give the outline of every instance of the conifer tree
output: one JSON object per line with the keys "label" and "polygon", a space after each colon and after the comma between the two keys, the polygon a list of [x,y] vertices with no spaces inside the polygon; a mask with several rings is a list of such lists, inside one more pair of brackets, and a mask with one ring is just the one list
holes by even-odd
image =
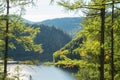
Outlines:
{"label": "conifer tree", "polygon": [[5,47],[4,60],[4,71],[3,80],[6,80],[7,72],[7,65],[8,51],[8,45],[9,41],[8,43],[9,38],[8,35],[9,29],[8,31],[9,27],[9,6],[10,8],[9,4],[9,0],[6,0],[7,6],[6,19],[6,24],[5,37]]}
{"label": "conifer tree", "polygon": [[[78,48],[74,51],[77,51],[85,58],[83,59],[88,58],[88,60],[87,62],[90,62],[91,60],[95,60],[95,63],[94,61],[92,62],[93,64],[97,63],[98,65],[98,62],[100,67],[101,68],[97,67],[100,73],[100,78],[98,79],[102,80],[109,79],[114,80],[117,76],[118,78],[118,74],[117,73],[115,78],[114,75],[115,77],[114,71],[115,73],[114,65],[116,58],[114,61],[114,57],[116,54],[114,53],[114,49],[118,54],[118,51],[116,51],[117,47],[114,47],[114,43],[117,38],[117,36],[114,40],[114,36],[118,33],[113,32],[114,28],[116,32],[115,26],[117,27],[119,23],[116,21],[116,25],[114,22],[113,18],[116,18],[116,20],[118,20],[115,16],[114,15],[114,9],[115,11],[114,5],[119,4],[120,2],[118,0],[112,1],[114,0],[91,0],[90,2],[86,3],[84,1],[80,0],[73,1],[73,3],[69,0],[61,0],[58,4],[64,7],[68,10],[77,10],[81,9],[86,10],[85,13],[87,13],[86,19],[82,20],[84,21],[82,25],[84,28],[84,30],[80,32],[79,36],[85,37],[85,39],[79,48]],[[97,59],[94,59],[94,58],[96,55],[99,56],[99,61],[97,56]],[[117,15],[119,15],[119,13],[117,9],[116,10]],[[55,54],[61,54],[57,52],[56,52]],[[111,69],[109,67],[111,62]],[[85,79],[89,79],[90,76],[87,77],[89,78],[85,78]],[[110,17],[111,15],[109,14],[112,14],[112,18]],[[110,79],[110,74],[111,74],[111,78]],[[83,70],[82,68],[80,71]],[[110,10],[111,8],[112,12]],[[87,65],[89,63],[85,64]],[[109,71],[111,70],[111,73]],[[100,27],[101,25],[101,29]],[[111,37],[111,41],[110,39]],[[107,59],[108,61],[106,61]],[[110,62],[108,62],[109,60]],[[112,56],[109,56],[110,55]]]}
{"label": "conifer tree", "polygon": [[114,80],[114,71],[115,73],[114,68],[114,32],[113,28],[114,22],[114,0],[112,0],[112,23],[111,28],[112,26],[111,31],[111,80]]}
{"label": "conifer tree", "polygon": [[[5,51],[4,52],[4,71],[3,80],[6,80],[7,78],[7,61],[9,52],[9,48],[14,48],[15,50],[15,46],[16,42],[17,44],[21,44],[25,49],[25,50],[30,51],[32,50],[38,52],[42,52],[41,44],[36,44],[34,43],[34,39],[39,31],[39,28],[34,28],[29,26],[30,27],[26,27],[27,25],[24,24],[22,19],[20,18],[21,16],[21,12],[20,12],[20,16],[18,16],[19,14],[16,14],[10,15],[10,9],[13,8],[18,7],[24,10],[25,5],[27,5],[33,3],[33,0],[2,0],[0,3],[1,3],[1,7],[0,8],[1,8],[0,12],[1,10],[1,14],[0,16],[1,20],[0,29],[1,29],[0,33],[2,36],[1,38],[0,36],[0,41],[2,42],[1,46],[3,47],[3,46],[6,48],[2,48],[1,52]],[[3,13],[6,11],[6,14]],[[13,41],[15,42],[12,42]]]}

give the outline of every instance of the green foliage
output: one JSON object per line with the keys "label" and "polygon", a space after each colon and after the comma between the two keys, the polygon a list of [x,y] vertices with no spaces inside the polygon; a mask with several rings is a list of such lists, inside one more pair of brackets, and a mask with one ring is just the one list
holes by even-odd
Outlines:
{"label": "green foliage", "polygon": [[[26,27],[26,26],[23,22],[19,17],[18,15],[22,16],[21,15],[24,13],[22,12],[26,10],[25,9],[24,7],[28,4],[32,3],[34,1],[32,0],[27,0],[23,1],[19,0],[1,0],[0,3],[0,36],[1,34],[0,40],[2,44],[0,46],[0,55],[4,50],[4,71],[3,80],[6,80],[7,78],[7,61],[9,48],[13,49],[14,48],[15,50],[16,46],[15,48],[15,43],[19,44],[23,44],[22,45],[25,49],[26,50],[31,50],[39,52],[43,52],[42,51],[41,45],[34,44],[34,42],[33,41],[36,35],[39,31],[39,29],[37,29],[37,30],[30,27]],[[10,8],[18,8],[18,11],[21,11],[18,13],[16,12],[12,15],[10,15]],[[23,34],[28,34],[25,36],[23,36]],[[12,42],[13,39],[16,42]],[[25,32],[26,29],[27,29],[29,30]],[[30,32],[30,29],[32,31]],[[33,34],[29,34],[31,33],[32,33]],[[38,48],[39,46],[39,50]]]}
{"label": "green foliage", "polygon": [[[7,35],[9,38],[9,47],[13,49],[17,49],[16,48],[15,44],[22,45],[26,51],[32,51],[30,50],[41,53],[43,51],[41,47],[41,44],[36,44],[35,45],[34,40],[36,36],[40,31],[40,29],[38,28],[34,28],[30,26],[25,25],[23,22],[23,20],[18,17],[19,16],[14,15],[9,17],[13,18],[13,20],[11,19],[9,20],[11,24],[8,26],[10,26],[9,29],[9,33]],[[6,21],[2,20],[0,26],[2,26],[1,29],[1,35],[3,35],[5,31],[5,29],[4,31],[5,25],[4,26],[5,22]],[[3,39],[1,38],[2,39],[1,42],[2,43],[3,43],[2,45],[1,43],[1,47],[3,47],[4,46],[4,40],[3,41],[4,37]]]}
{"label": "green foliage", "polygon": [[3,67],[0,63],[0,80],[2,80],[3,76]]}
{"label": "green foliage", "polygon": [[53,59],[54,63],[55,62],[59,60],[64,60],[64,56],[67,56],[68,58],[75,59],[80,59],[79,52],[75,51],[76,48],[80,47],[80,45],[82,42],[83,38],[78,37],[72,40],[72,41],[67,44],[62,48],[54,53],[53,56],[54,61]]}
{"label": "green foliage", "polygon": [[[82,8],[86,11],[83,12],[87,13],[87,16],[83,19],[82,26],[84,30],[80,31],[77,38],[83,38],[83,40],[82,44],[78,44],[80,45],[75,48],[70,50],[72,50],[71,52],[73,52],[78,53],[81,58],[80,62],[81,61],[83,61],[82,63],[78,63],[79,67],[78,73],[75,74],[75,75],[78,79],[79,80],[99,80],[100,73],[99,75],[100,60],[99,55],[100,57],[100,49],[101,47],[105,49],[105,53],[104,57],[105,61],[104,66],[104,72],[105,80],[110,80],[111,78],[111,30],[113,27],[114,33],[114,57],[115,75],[114,79],[117,80],[120,78],[119,68],[120,68],[119,63],[120,53],[120,49],[118,49],[120,46],[119,41],[120,37],[119,33],[120,33],[119,29],[120,21],[119,22],[120,18],[119,13],[120,15],[120,13],[118,9],[115,9],[114,18],[114,25],[112,25],[111,18],[111,10],[112,4],[108,4],[112,2],[112,0],[108,0],[104,1],[100,0],[92,0],[87,3],[86,3],[83,1],[78,0],[71,2],[68,0],[62,1],[64,0],[60,0],[59,5],[63,6],[64,7],[69,10],[78,10]],[[99,46],[101,45],[100,44],[101,28],[100,9],[104,7],[102,4],[105,4],[106,8],[105,25],[105,41],[104,45]],[[67,55],[71,53],[69,53],[66,55],[62,56],[62,59],[64,56],[64,59],[61,60],[60,57],[61,55],[57,55],[62,53],[59,51],[57,51],[53,56],[57,57],[57,58],[59,57],[58,61],[54,64],[64,65],[68,65],[68,61],[72,62],[73,60],[75,64],[76,63],[80,61],[78,60],[75,61],[75,59],[72,60],[71,58],[67,56]],[[118,5],[120,2],[117,0],[114,0]],[[114,4],[115,6],[119,8],[120,7]],[[69,50],[70,49],[63,49],[65,50]]]}
{"label": "green foliage", "polygon": [[[34,39],[34,43],[37,44],[42,44],[42,47],[44,51],[43,50],[42,54],[38,54],[40,53],[38,52],[29,51],[29,49],[25,52],[24,48],[21,47],[24,45],[17,44],[15,43],[16,49],[12,50],[11,48],[9,51],[9,57],[13,58],[15,60],[28,60],[37,59],[41,61],[52,61],[53,57],[52,59],[52,53],[61,48],[68,42],[71,40],[71,39],[68,34],[65,33],[61,30],[57,29],[54,27],[50,27],[46,25],[42,25],[42,24],[40,25],[34,24],[33,23],[32,28],[36,28],[34,29],[38,28],[39,29],[40,27],[40,33],[38,33]],[[34,45],[35,50],[40,49],[40,47],[36,48],[37,46],[35,47]],[[27,36],[28,34],[28,33],[26,34],[22,34],[23,36]],[[20,42],[22,41],[18,39],[19,43]],[[29,40],[28,44],[30,42]],[[15,42],[14,40],[12,41]],[[27,25],[29,25],[28,23]],[[29,47],[28,45],[27,47]]]}
{"label": "green foliage", "polygon": [[55,64],[52,62],[45,62],[44,65],[46,66],[50,66]]}
{"label": "green foliage", "polygon": [[39,65],[40,64],[39,60],[28,60],[24,61],[20,61],[19,64],[23,64],[32,65]]}
{"label": "green foliage", "polygon": [[79,30],[82,30],[82,28],[80,24],[81,21],[82,23],[82,18],[76,17],[71,17],[73,18],[70,17],[66,18],[59,18],[48,20],[46,20],[39,23],[45,24],[51,26],[53,26],[64,31],[66,33],[73,37],[74,37]]}

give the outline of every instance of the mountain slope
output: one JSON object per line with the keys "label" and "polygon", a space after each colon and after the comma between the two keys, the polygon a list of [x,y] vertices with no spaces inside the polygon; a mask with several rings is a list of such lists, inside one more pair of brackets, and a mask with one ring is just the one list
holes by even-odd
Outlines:
{"label": "mountain slope", "polygon": [[13,58],[15,60],[26,60],[35,59],[39,59],[41,61],[52,61],[52,53],[61,48],[72,39],[66,34],[62,31],[58,29],[57,29],[54,27],[50,27],[46,25],[41,25],[33,24],[33,27],[40,27],[41,32],[38,34],[34,41],[36,42],[34,43],[38,43],[42,44],[44,51],[42,54],[37,53],[30,51],[32,52],[25,52],[23,48],[19,45],[16,46],[18,47],[14,50],[10,50],[9,53],[9,57]]}
{"label": "mountain slope", "polygon": [[49,20],[41,21],[43,22],[38,22],[35,24],[40,24],[40,23],[48,25],[57,27],[57,28],[61,29],[65,32],[72,36],[76,34],[75,33],[81,29],[83,28],[80,27],[80,23],[82,20],[82,18],[76,17],[68,17],[64,18],[58,18]]}
{"label": "mountain slope", "polygon": [[57,51],[53,54],[54,60],[56,62],[62,60],[62,57],[63,55],[66,56],[71,59],[80,59],[79,53],[75,52],[75,49],[81,46],[79,45],[82,43],[83,39],[79,37],[77,37],[73,39],[63,47],[59,50]]}

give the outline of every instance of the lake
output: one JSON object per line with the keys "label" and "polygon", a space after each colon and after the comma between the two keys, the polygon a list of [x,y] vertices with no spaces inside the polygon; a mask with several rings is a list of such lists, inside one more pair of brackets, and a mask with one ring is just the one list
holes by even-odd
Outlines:
{"label": "lake", "polygon": [[[54,66],[45,66],[41,65],[39,66],[25,65],[10,64],[8,66],[8,71],[9,77],[18,76],[20,76],[20,80],[30,80],[31,77],[31,80],[77,80],[71,75],[72,74],[68,72]],[[15,67],[18,66],[20,67]]]}

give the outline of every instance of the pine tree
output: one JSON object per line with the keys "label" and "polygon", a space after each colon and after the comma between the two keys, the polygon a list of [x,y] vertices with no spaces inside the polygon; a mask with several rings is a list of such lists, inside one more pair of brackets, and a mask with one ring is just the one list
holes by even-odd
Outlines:
{"label": "pine tree", "polygon": [[6,80],[7,72],[7,65],[8,51],[8,45],[9,41],[8,43],[9,38],[8,35],[9,29],[8,31],[9,27],[9,6],[10,8],[9,4],[9,0],[6,0],[7,6],[6,20],[6,24],[5,37],[5,47],[4,60],[4,71],[3,80]]}
{"label": "pine tree", "polygon": [[[69,1],[65,1],[61,0],[58,4],[63,6],[64,7],[68,10],[77,10],[82,9],[86,10],[85,13],[87,13],[86,19],[82,20],[84,21],[82,25],[84,29],[84,30],[80,32],[78,36],[85,37],[85,39],[81,45],[81,46],[75,49],[75,51],[81,54],[83,60],[87,61],[87,63],[85,64],[88,70],[89,70],[87,66],[88,64],[92,64],[93,66],[97,66],[96,69],[99,70],[100,74],[100,80],[108,79],[115,80],[113,79],[118,79],[118,74],[119,72],[116,73],[116,77],[113,76],[115,75],[114,73],[116,69],[114,69],[114,63],[116,63],[117,65],[118,62],[114,60],[114,56],[117,57],[115,56],[119,57],[119,55],[114,53],[114,49],[116,52],[116,53],[120,53],[117,51],[117,47],[114,47],[113,49],[114,43],[118,38],[117,37],[118,32],[114,33],[114,36],[113,35],[113,30],[115,30],[116,31],[115,26],[118,27],[117,23],[118,24],[119,24],[118,22],[114,23],[113,18],[117,20],[119,19],[115,17],[115,15],[113,15],[114,11],[114,5],[119,4],[120,2],[118,0],[114,1],[110,0],[104,1],[106,0],[91,0],[90,2],[86,3],[83,1],[78,0],[73,2],[73,3]],[[87,78],[84,79],[92,79],[89,74],[88,74]],[[119,14],[119,12],[116,8],[116,15],[120,15]],[[80,67],[81,70],[84,70],[84,66],[83,68]],[[99,74],[94,74],[96,75],[91,75],[91,76],[95,76]],[[98,63],[100,67],[100,69],[97,65]],[[92,78],[94,79],[98,79],[98,75],[97,78]],[[110,17],[111,15],[109,14],[112,14],[112,18]],[[110,62],[111,64],[111,69],[110,68]],[[85,77],[84,75],[81,76],[79,75],[80,77],[84,76]],[[112,12],[109,10],[112,9]],[[94,72],[94,67],[93,68],[92,68]],[[87,73],[89,73],[89,72],[84,71]],[[80,74],[84,74],[85,73],[80,73]],[[78,63],[82,65],[84,64]],[[57,54],[61,53],[59,52],[60,53],[55,53]],[[117,6],[118,8],[120,7],[118,6]],[[111,71],[111,73],[110,73],[110,69]],[[110,74],[111,74],[111,76],[110,78]],[[115,36],[116,34],[116,37],[114,37]],[[101,29],[100,27],[101,25]],[[111,41],[110,39],[111,37]],[[116,43],[115,45],[117,45]],[[111,54],[111,58],[110,56]],[[98,57],[99,55],[99,59]],[[81,80],[81,78],[79,79]]]}
{"label": "pine tree", "polygon": [[114,68],[114,32],[113,28],[114,22],[114,0],[112,0],[112,22],[111,35],[111,80],[114,80],[114,71],[115,73]]}
{"label": "pine tree", "polygon": [[[19,14],[15,14],[11,15],[9,14],[10,12],[10,8],[14,8],[15,7],[20,6],[20,8],[24,10],[23,7],[24,9],[25,5],[33,3],[33,0],[24,0],[26,1],[19,0],[15,1],[17,0],[5,0],[1,1],[1,6],[2,4],[1,8],[4,10],[1,10],[1,16],[0,14],[1,19],[0,30],[1,28],[0,34],[3,36],[0,38],[3,44],[0,45],[3,47],[3,46],[6,48],[2,48],[2,49],[1,52],[4,50],[5,54],[4,52],[4,71],[3,80],[6,80],[7,78],[7,63],[9,48],[15,48],[15,47],[14,43],[20,44],[26,49],[24,50],[30,51],[32,50],[38,52],[42,52],[41,44],[36,44],[34,43],[34,39],[39,31],[39,28],[27,27],[25,26],[28,26],[24,24],[20,17],[21,16],[18,16]],[[5,9],[6,11],[6,16],[4,13]],[[21,11],[20,14],[21,15]],[[12,42],[13,41],[15,42]]]}

